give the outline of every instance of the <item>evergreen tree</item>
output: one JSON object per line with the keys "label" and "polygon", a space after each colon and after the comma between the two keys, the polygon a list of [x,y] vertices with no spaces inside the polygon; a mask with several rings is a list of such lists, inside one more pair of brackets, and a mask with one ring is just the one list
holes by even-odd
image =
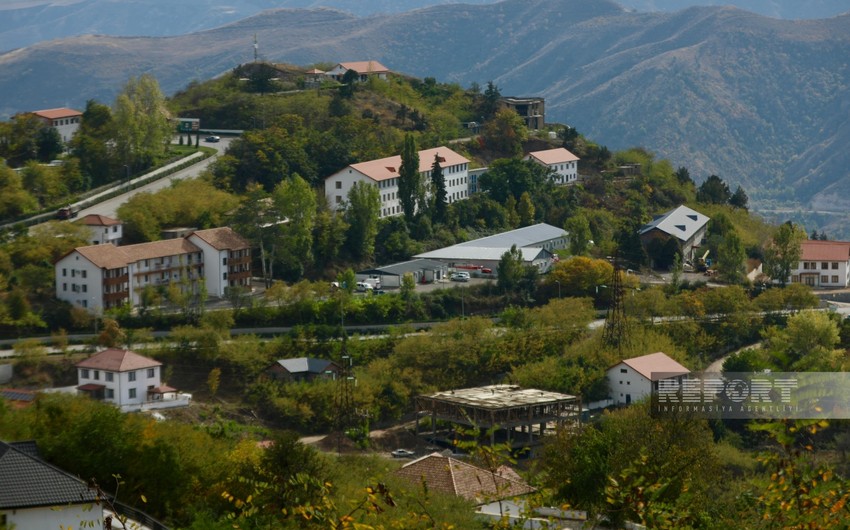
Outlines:
{"label": "evergreen tree", "polygon": [[520,197],[517,207],[517,211],[521,226],[528,226],[534,223],[535,207],[528,192],[524,192]]}
{"label": "evergreen tree", "polygon": [[718,175],[710,175],[698,189],[696,197],[697,201],[708,204],[727,204],[732,196],[728,186]]}
{"label": "evergreen tree", "polygon": [[404,144],[401,157],[401,166],[399,170],[398,189],[398,193],[403,213],[408,224],[412,222],[416,212],[418,191],[420,187],[419,157],[414,138],[411,134],[407,134],[404,140]]}
{"label": "evergreen tree", "polygon": [[484,121],[487,121],[494,117],[498,109],[501,96],[500,90],[492,81],[488,81],[487,87],[484,92],[483,97],[481,102],[480,113]]}
{"label": "evergreen tree", "polygon": [[747,195],[741,186],[738,186],[736,190],[729,200],[729,205],[740,209],[747,210],[748,208],[748,197]]}
{"label": "evergreen tree", "polygon": [[434,162],[432,166],[431,179],[431,187],[433,204],[432,217],[433,224],[444,223],[447,221],[447,195],[445,179],[440,162],[439,154],[436,154]]}

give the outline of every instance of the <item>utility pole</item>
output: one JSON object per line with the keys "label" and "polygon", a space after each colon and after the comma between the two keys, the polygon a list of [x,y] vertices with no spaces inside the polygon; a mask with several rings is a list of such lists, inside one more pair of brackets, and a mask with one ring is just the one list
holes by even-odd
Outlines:
{"label": "utility pole", "polygon": [[616,253],[612,261],[613,273],[610,286],[611,296],[611,302],[608,309],[603,335],[603,342],[610,346],[616,347],[619,352],[622,352],[623,348],[628,342],[628,335],[627,322],[624,310],[623,295],[623,287],[621,278],[622,274],[619,264],[619,253]]}
{"label": "utility pole", "polygon": [[341,453],[341,441],[347,430],[351,427],[354,414],[353,386],[354,378],[352,371],[353,360],[347,349],[347,334],[344,323],[344,313],[345,289],[340,289],[338,294],[340,298],[340,316],[342,343],[339,366],[340,370],[335,399],[336,416],[334,429],[337,434],[337,453]]}

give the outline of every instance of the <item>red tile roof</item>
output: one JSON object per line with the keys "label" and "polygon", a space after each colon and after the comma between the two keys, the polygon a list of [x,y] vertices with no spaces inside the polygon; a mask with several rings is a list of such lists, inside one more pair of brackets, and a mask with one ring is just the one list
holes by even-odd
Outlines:
{"label": "red tile roof", "polygon": [[125,252],[119,247],[112,245],[93,245],[91,246],[79,247],[70,252],[77,252],[98,267],[105,269],[116,269],[128,266],[128,258]]}
{"label": "red tile roof", "polygon": [[194,231],[191,235],[195,235],[217,250],[238,250],[245,249],[250,247],[250,243],[234,231],[229,227],[222,227],[210,229]]}
{"label": "red tile roof", "polygon": [[418,484],[425,482],[430,489],[459,496],[475,502],[488,502],[527,494],[536,491],[514,472],[492,472],[438,453],[433,453],[410,462],[395,472],[396,474]]}
{"label": "red tile roof", "polygon": [[806,261],[846,261],[850,260],[850,242],[836,241],[823,241],[807,240],[802,242],[801,247],[801,260]]}
{"label": "red tile roof", "polygon": [[58,119],[78,116],[82,116],[83,112],[68,108],[57,108],[51,109],[33,111],[32,114],[47,119]]}
{"label": "red tile roof", "polygon": [[[690,373],[690,370],[680,364],[661,351],[655,353],[621,361],[649,380],[654,381],[675,375],[682,375]],[[664,374],[663,378],[660,374]]]}
{"label": "red tile roof", "polygon": [[528,153],[528,157],[533,158],[543,164],[550,165],[579,160],[579,158],[565,148],[556,148],[547,150],[532,152]]}
{"label": "red tile roof", "polygon": [[117,225],[121,224],[121,221],[105,216],[97,214],[88,214],[76,222],[89,226],[110,226]]}
{"label": "red tile roof", "polygon": [[[381,181],[399,176],[399,171],[402,161],[400,155],[389,157],[350,165],[350,167],[360,172],[375,181]],[[469,160],[448,148],[443,146],[419,151],[419,173],[431,171],[436,156],[440,157],[441,168],[467,163]]]}
{"label": "red tile roof", "polygon": [[116,372],[124,372],[147,368],[150,368],[163,365],[162,363],[138,354],[129,350],[110,348],[102,351],[76,364],[76,367],[81,368],[93,369]]}
{"label": "red tile roof", "polygon": [[359,61],[338,63],[347,70],[353,70],[359,74],[365,74],[388,73],[391,71],[386,67],[377,61],[371,60],[369,61]]}

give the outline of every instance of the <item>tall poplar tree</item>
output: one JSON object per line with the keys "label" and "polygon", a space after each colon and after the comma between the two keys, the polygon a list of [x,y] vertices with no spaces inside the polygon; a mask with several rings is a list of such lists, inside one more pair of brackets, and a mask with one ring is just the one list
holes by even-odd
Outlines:
{"label": "tall poplar tree", "polygon": [[113,115],[116,146],[121,161],[133,167],[148,166],[159,156],[165,153],[173,131],[169,120],[170,114],[166,106],[166,101],[155,78],[147,73],[138,78],[131,78],[116,99]]}
{"label": "tall poplar tree", "polygon": [[414,138],[411,134],[406,134],[401,157],[401,166],[399,170],[398,194],[402,209],[405,219],[408,223],[412,222],[416,212],[418,190],[421,187],[419,169],[419,157]]}
{"label": "tall poplar tree", "polygon": [[432,166],[431,177],[432,198],[433,202],[432,221],[434,224],[441,223],[445,223],[447,219],[447,194],[444,174],[440,162],[439,154],[435,154],[435,159]]}

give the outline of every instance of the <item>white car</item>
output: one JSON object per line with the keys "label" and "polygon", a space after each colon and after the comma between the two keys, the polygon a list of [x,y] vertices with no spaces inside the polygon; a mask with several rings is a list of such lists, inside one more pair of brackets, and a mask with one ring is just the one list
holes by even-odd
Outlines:
{"label": "white car", "polygon": [[218,136],[208,136],[205,138],[205,142],[214,143],[220,142],[220,137]]}
{"label": "white car", "polygon": [[453,281],[463,282],[467,282],[470,280],[470,276],[468,272],[454,272],[453,274],[452,272],[450,279]]}
{"label": "white car", "polygon": [[416,454],[412,451],[404,449],[397,449],[391,452],[391,453],[394,458],[410,458]]}

